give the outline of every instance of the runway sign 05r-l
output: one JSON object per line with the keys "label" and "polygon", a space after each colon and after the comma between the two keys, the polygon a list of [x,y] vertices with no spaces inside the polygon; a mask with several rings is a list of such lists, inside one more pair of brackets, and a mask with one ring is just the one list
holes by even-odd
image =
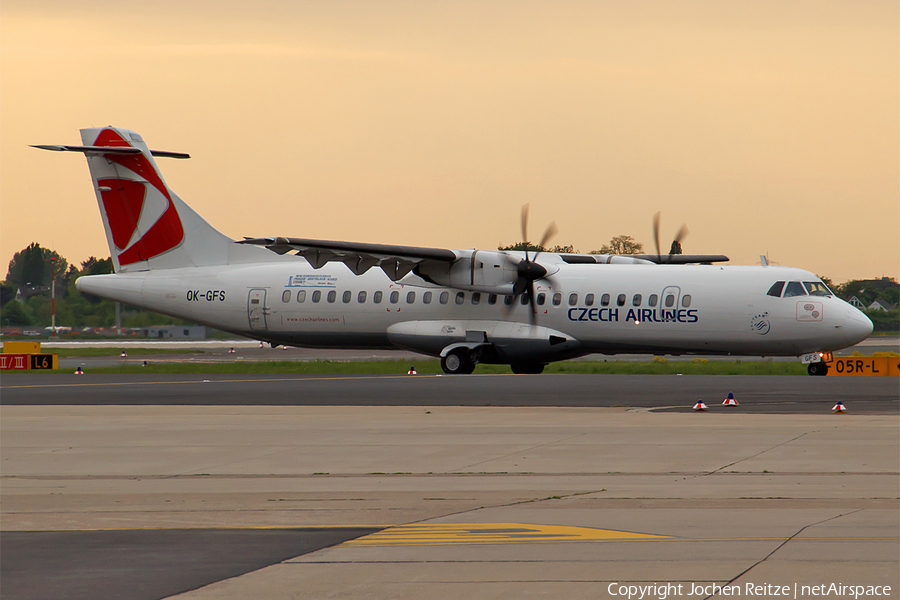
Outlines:
{"label": "runway sign 05r-l", "polygon": [[835,357],[833,362],[828,364],[828,376],[900,376],[900,357]]}

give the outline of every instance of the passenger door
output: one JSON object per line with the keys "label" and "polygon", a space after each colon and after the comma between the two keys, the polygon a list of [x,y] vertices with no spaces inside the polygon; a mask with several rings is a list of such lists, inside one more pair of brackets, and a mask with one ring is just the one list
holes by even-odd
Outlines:
{"label": "passenger door", "polygon": [[265,305],[266,299],[266,289],[251,289],[249,293],[248,304],[248,311],[249,325],[251,330],[267,330],[266,318],[267,310]]}

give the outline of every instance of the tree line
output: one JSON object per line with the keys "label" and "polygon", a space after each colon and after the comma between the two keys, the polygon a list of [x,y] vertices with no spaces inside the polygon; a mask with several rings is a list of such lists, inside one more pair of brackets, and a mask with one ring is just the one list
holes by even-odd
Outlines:
{"label": "tree line", "polygon": [[[78,278],[87,275],[109,274],[113,271],[111,258],[99,259],[92,256],[78,266],[70,264],[56,252],[33,243],[15,255],[10,262],[6,278],[0,285],[0,326],[47,327],[51,324],[52,303],[50,297],[51,281],[55,280],[56,325],[80,330],[87,328],[111,328],[115,326],[116,302],[78,291],[75,284]],[[158,325],[191,325],[192,323],[122,304],[121,309],[121,323],[123,327],[146,327]]]}

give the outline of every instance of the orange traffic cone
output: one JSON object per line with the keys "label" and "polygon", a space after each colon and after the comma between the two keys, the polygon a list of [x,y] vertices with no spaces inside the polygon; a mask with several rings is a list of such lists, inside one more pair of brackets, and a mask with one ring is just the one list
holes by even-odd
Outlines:
{"label": "orange traffic cone", "polygon": [[730,406],[736,406],[739,404],[738,403],[734,397],[733,392],[729,392],[727,397],[723,403],[723,405]]}
{"label": "orange traffic cone", "polygon": [[693,406],[693,410],[698,411],[706,411],[708,407],[704,404],[702,400],[698,400],[698,402]]}

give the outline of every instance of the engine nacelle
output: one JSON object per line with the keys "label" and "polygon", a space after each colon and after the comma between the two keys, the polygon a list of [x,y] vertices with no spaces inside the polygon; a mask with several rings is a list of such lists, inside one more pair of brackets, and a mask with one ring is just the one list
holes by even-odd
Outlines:
{"label": "engine nacelle", "polygon": [[510,256],[503,252],[493,251],[468,250],[455,252],[461,256],[454,263],[442,263],[432,262],[420,265],[413,270],[415,274],[435,284],[460,289],[500,294],[512,294],[514,284],[517,278],[517,267],[519,259]]}

